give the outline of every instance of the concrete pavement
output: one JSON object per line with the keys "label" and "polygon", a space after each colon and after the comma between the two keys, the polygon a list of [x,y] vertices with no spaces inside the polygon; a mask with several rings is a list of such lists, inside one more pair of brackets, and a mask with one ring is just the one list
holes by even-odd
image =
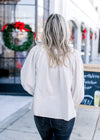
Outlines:
{"label": "concrete pavement", "polygon": [[6,95],[1,95],[0,98],[0,114],[1,112],[0,117],[0,123],[2,121],[11,115],[18,110],[19,110],[20,107],[20,109],[23,108],[26,104],[30,103],[30,102],[32,99],[32,97],[29,97],[25,96],[27,97],[23,96],[25,97],[21,96],[6,96],[8,95],[4,96]]}
{"label": "concrete pavement", "polygon": [[24,110],[26,109],[28,104],[31,102],[32,98],[33,97],[28,96],[30,97],[25,96],[27,97],[23,96],[10,96],[0,95],[0,128],[2,128],[2,126],[5,127],[7,127],[11,121],[12,122],[17,118],[15,117],[19,117],[15,114],[20,111],[20,115],[23,114]]}
{"label": "concrete pavement", "polygon": [[[41,140],[40,136],[35,125],[32,111],[28,109],[29,107],[29,105],[32,99],[32,97],[16,97],[18,96],[11,97],[11,95],[8,101],[6,98],[6,104],[8,104],[4,106],[6,106],[10,103],[12,102],[12,106],[16,108],[17,105],[16,113],[13,109],[13,110],[9,117],[7,116],[4,120],[3,118],[1,122],[0,120],[0,140]],[[100,131],[98,128],[98,122],[99,114],[99,110],[92,108],[86,108],[81,106],[78,108],[78,112],[75,124],[72,135],[71,136],[71,140],[99,140],[100,138]],[[11,109],[12,110],[11,108],[4,108],[6,115],[6,110],[8,115],[8,113]],[[2,111],[2,107],[0,103],[0,116]],[[18,109],[18,106],[20,104],[23,103],[23,105],[20,105]],[[7,97],[2,97],[2,99],[8,97],[6,96]],[[16,102],[20,101],[17,104]],[[13,98],[13,102],[12,99],[12,97]],[[11,107],[11,105],[9,106],[10,107]],[[14,103],[15,102],[15,105]]]}
{"label": "concrete pavement", "polygon": [[90,64],[99,64],[100,66],[100,55],[97,56],[99,57],[96,57],[92,62],[91,60]]}

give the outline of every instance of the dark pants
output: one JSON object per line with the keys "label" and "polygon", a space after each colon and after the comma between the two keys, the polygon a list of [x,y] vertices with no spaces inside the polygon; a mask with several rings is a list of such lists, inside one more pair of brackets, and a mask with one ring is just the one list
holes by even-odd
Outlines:
{"label": "dark pants", "polygon": [[34,114],[34,120],[39,133],[42,139],[43,140],[69,140],[70,138],[71,132],[72,132],[75,120],[75,118],[71,119],[70,121],[66,121],[62,119],[56,119],[44,117],[36,116]]}

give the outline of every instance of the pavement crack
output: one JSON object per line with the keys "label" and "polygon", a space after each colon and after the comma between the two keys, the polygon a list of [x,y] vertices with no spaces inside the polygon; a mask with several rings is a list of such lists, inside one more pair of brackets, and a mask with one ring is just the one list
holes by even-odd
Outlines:
{"label": "pavement crack", "polygon": [[92,140],[94,140],[94,139],[96,132],[98,126],[99,116],[98,114],[98,119],[97,119],[94,131],[92,138]]}

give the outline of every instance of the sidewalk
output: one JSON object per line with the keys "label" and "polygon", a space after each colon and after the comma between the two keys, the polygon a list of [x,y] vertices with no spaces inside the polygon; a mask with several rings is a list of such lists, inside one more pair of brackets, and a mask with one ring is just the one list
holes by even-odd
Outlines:
{"label": "sidewalk", "polygon": [[[1,124],[1,121],[3,125],[1,125],[0,126],[0,140],[41,140],[39,134],[35,125],[33,116],[32,111],[28,109],[30,103],[32,99],[32,97],[20,97],[14,96],[10,97],[6,96],[0,96],[1,101],[4,100],[6,101],[5,106],[4,108],[0,103],[0,117],[2,113],[2,110],[6,110],[4,112],[8,111],[7,115],[8,114],[10,110],[10,115],[1,120],[0,123]],[[80,106],[78,110],[78,116],[76,120],[72,135],[71,136],[71,140],[99,140],[100,138],[100,131],[98,128],[98,123],[99,111],[95,109],[91,108],[84,108]],[[23,105],[18,105],[22,103],[23,101]],[[13,109],[10,108],[12,107]],[[15,107],[15,111],[14,109]],[[12,114],[11,112],[12,110]]]}
{"label": "sidewalk", "polygon": [[100,66],[100,55],[92,61],[91,60],[90,64],[99,64]]}
{"label": "sidewalk", "polygon": [[4,95],[0,95],[0,128],[9,126],[10,122],[12,123],[18,116],[17,114],[19,114],[19,118],[21,114],[22,115],[28,107],[28,106],[32,99],[32,97],[28,96],[12,96]]}

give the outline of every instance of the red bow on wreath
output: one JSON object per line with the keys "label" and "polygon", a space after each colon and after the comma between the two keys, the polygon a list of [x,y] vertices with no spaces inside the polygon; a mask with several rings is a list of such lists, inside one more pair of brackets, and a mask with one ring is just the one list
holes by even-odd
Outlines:
{"label": "red bow on wreath", "polygon": [[23,28],[25,27],[25,24],[22,22],[15,22],[15,23],[14,27],[17,28],[22,32],[22,30],[25,30],[27,32],[31,30]]}
{"label": "red bow on wreath", "polygon": [[93,39],[93,31],[90,36],[91,40]]}
{"label": "red bow on wreath", "polygon": [[83,41],[86,37],[85,33],[86,35],[86,29],[83,30],[83,35],[82,39]]}
{"label": "red bow on wreath", "polygon": [[[16,28],[18,28],[22,33],[22,30],[26,30],[24,31],[29,32],[30,30],[25,28],[25,24],[22,22],[15,22],[15,24],[16,25],[10,24]],[[2,32],[5,30],[8,24],[5,24],[2,29]]]}

